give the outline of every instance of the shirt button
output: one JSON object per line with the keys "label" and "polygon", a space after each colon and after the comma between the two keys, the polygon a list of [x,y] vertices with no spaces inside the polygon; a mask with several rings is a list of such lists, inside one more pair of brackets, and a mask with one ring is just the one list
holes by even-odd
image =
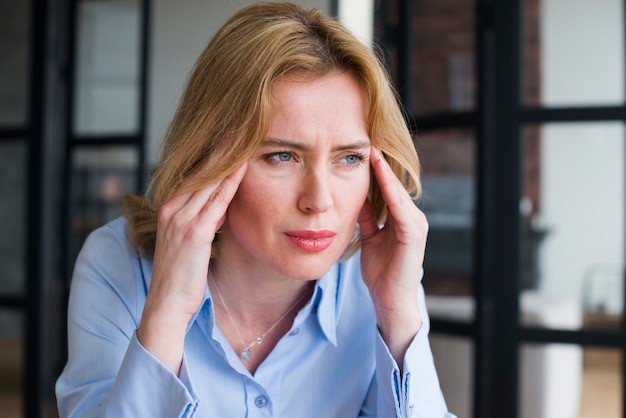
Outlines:
{"label": "shirt button", "polygon": [[255,404],[258,408],[262,408],[266,406],[267,406],[268,401],[266,397],[262,396],[259,396],[255,398]]}
{"label": "shirt button", "polygon": [[289,336],[295,336],[299,334],[300,330],[299,328],[294,328],[291,332],[290,330]]}

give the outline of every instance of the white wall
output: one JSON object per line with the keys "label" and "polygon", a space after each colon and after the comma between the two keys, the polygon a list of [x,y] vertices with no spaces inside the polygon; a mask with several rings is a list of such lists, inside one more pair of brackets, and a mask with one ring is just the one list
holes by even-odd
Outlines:
{"label": "white wall", "polygon": [[339,0],[337,15],[342,24],[352,31],[361,41],[371,46],[373,42],[374,16],[374,0]]}
{"label": "white wall", "polygon": [[[622,123],[553,123],[542,127],[541,170],[541,214],[540,223],[551,230],[544,243],[541,259],[542,291],[571,298],[581,303],[591,296],[606,297],[609,310],[620,313],[622,307],[621,276],[616,276],[624,263],[625,166],[624,127]],[[541,21],[542,35],[542,102],[547,106],[610,105],[624,103],[623,9],[621,0],[542,0]],[[585,285],[593,271],[603,276],[595,280],[596,287],[591,291]]]}
{"label": "white wall", "polygon": [[[542,222],[549,230],[542,254],[542,292],[568,297],[580,302],[591,295],[584,292],[606,292],[598,287],[607,288],[606,303],[610,311],[621,312],[621,278],[616,268],[624,264],[624,154],[624,126],[618,123],[568,123],[545,126],[542,131],[541,163],[542,179]],[[616,271],[612,282],[604,280],[600,275],[610,274],[610,270]],[[593,274],[595,278],[593,291],[585,288]]]}
{"label": "white wall", "polygon": [[[244,6],[256,2],[249,0],[183,0],[179,1],[163,0],[153,0],[152,30],[153,36],[151,44],[148,119],[148,148],[147,161],[150,166],[157,161],[163,136],[179,100],[187,75],[200,53],[217,30],[234,12]],[[331,0],[300,0],[299,3],[307,7],[317,7],[326,13],[330,13]]]}
{"label": "white wall", "polygon": [[83,135],[114,134],[131,134],[137,132],[139,125],[138,103],[139,97],[139,81],[140,33],[137,29],[140,25],[140,6],[136,0],[118,0],[103,2],[80,2],[78,10],[79,31],[77,39],[77,82],[74,129],[75,133]]}
{"label": "white wall", "polygon": [[547,106],[562,105],[568,106],[585,104],[601,105],[622,104],[624,100],[623,10],[621,0],[541,0],[540,5],[542,81],[541,87],[543,104]]}

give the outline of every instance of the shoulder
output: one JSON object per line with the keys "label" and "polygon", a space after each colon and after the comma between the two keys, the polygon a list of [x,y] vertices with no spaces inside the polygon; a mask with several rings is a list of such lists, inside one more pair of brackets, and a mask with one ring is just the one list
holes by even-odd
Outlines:
{"label": "shoulder", "polygon": [[93,230],[88,236],[83,246],[83,252],[85,248],[109,245],[113,243],[124,243],[127,247],[128,237],[126,230],[127,226],[127,221],[124,217],[119,217]]}
{"label": "shoulder", "polygon": [[101,294],[106,292],[121,298],[129,298],[129,304],[134,305],[145,298],[151,274],[151,261],[140,258],[129,246],[127,230],[127,222],[125,218],[118,218],[92,231],[85,241],[76,261],[72,281],[72,291],[76,292],[80,289],[89,293]]}
{"label": "shoulder", "polygon": [[125,218],[117,218],[91,232],[83,244],[76,261],[76,269],[80,268],[85,264],[90,267],[100,269],[109,269],[113,270],[122,267],[138,257],[135,257],[129,246],[128,237],[126,230],[127,223]]}

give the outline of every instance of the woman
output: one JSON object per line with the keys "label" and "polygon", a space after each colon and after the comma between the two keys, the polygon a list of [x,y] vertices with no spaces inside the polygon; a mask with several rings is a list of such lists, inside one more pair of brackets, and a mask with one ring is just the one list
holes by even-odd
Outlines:
{"label": "woman", "polygon": [[412,201],[419,196],[419,164],[412,141],[383,68],[376,56],[331,18],[284,3],[257,3],[241,10],[224,25],[198,59],[168,132],[161,161],[145,197],[129,197],[125,203],[125,216],[92,233],[77,260],[69,304],[69,361],[57,384],[60,416],[163,417],[273,417],[447,416],[427,340],[428,322],[420,280],[428,223]]}

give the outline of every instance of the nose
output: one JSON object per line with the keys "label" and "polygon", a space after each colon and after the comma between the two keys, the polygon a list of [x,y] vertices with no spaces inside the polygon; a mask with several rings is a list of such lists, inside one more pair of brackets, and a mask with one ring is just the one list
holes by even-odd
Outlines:
{"label": "nose", "polygon": [[324,170],[320,169],[311,169],[303,174],[301,192],[298,201],[298,208],[305,213],[321,213],[327,211],[333,206],[333,198],[330,185],[328,173]]}

